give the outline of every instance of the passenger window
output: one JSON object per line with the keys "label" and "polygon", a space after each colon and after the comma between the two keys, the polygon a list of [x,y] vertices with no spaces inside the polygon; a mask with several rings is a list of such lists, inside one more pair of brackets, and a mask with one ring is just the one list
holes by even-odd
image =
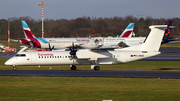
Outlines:
{"label": "passenger window", "polygon": [[59,56],[56,57],[59,58]]}

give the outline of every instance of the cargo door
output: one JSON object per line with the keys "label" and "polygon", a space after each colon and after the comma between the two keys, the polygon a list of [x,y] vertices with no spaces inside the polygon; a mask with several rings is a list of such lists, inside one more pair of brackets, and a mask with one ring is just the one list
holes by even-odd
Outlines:
{"label": "cargo door", "polygon": [[36,57],[37,59],[36,55],[37,54],[31,53],[31,61],[32,63],[36,63]]}

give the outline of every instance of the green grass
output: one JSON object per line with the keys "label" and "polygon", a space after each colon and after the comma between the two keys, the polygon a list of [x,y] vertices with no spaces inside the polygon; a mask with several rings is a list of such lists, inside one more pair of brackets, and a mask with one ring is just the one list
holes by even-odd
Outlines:
{"label": "green grass", "polygon": [[174,79],[155,79],[133,78],[105,78],[83,77],[20,77],[15,77],[1,76],[0,79],[0,100],[3,101],[20,101],[18,100],[25,101],[42,101],[40,100],[47,101],[100,101],[104,99],[111,99],[114,101],[138,101],[142,100],[143,101],[147,100],[160,101],[158,100],[165,101],[176,101],[180,100],[180,80]]}
{"label": "green grass", "polygon": [[180,42],[178,43],[170,43],[162,44],[161,47],[180,47]]}
{"label": "green grass", "polygon": [[[20,43],[21,42],[10,42],[10,47],[20,48],[18,47],[22,46],[26,46],[25,45]],[[0,41],[0,44],[7,46],[8,46],[8,42],[6,41]]]}

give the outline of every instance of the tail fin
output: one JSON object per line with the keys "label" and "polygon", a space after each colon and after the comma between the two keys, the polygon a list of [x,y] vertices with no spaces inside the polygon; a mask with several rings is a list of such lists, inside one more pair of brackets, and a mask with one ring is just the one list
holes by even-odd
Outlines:
{"label": "tail fin", "polygon": [[[148,36],[143,44],[138,45],[125,48],[121,49],[122,50],[141,50],[142,52],[151,51],[159,51],[159,50],[161,43],[165,30],[167,27],[167,25],[153,25],[149,27],[151,30]],[[170,25],[169,27],[171,27]]]}
{"label": "tail fin", "polygon": [[134,27],[134,23],[130,23],[127,27],[119,37],[119,38],[126,37],[131,37],[132,36],[132,32]]}
{"label": "tail fin", "polygon": [[[168,28],[165,30],[164,37],[165,38],[169,37],[171,32],[171,28]],[[168,20],[170,21],[167,21],[165,25],[170,26],[172,26],[173,21],[172,20]]]}
{"label": "tail fin", "polygon": [[31,30],[25,21],[21,21],[24,33],[24,34],[27,39],[31,39],[30,40],[35,38],[35,37],[32,32]]}
{"label": "tail fin", "polygon": [[149,27],[151,30],[151,31],[148,36],[145,42],[144,41],[144,45],[143,43],[141,49],[143,51],[159,51],[159,50],[161,43],[165,30],[167,27],[167,25],[153,25]]}

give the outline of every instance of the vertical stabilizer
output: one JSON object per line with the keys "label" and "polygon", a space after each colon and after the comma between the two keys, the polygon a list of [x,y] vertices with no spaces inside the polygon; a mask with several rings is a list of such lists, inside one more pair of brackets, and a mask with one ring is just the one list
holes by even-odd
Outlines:
{"label": "vertical stabilizer", "polygon": [[124,37],[122,38],[127,37],[131,37],[132,35],[133,30],[134,26],[134,23],[130,23],[127,27],[119,37],[120,38],[121,38]]}
{"label": "vertical stabilizer", "polygon": [[35,37],[32,32],[31,30],[25,21],[21,21],[24,33],[25,37],[28,39],[34,39]]}
{"label": "vertical stabilizer", "polygon": [[167,27],[167,25],[153,25],[149,27],[151,30],[148,36],[143,44],[138,45],[124,48],[120,49],[122,50],[133,50],[148,51],[159,51],[159,50],[161,43],[165,30]]}
{"label": "vertical stabilizer", "polygon": [[167,25],[153,25],[149,27],[151,30],[151,31],[148,36],[146,40],[142,45],[141,50],[144,51],[159,51],[159,50],[163,36],[165,32],[165,30],[167,27]]}
{"label": "vertical stabilizer", "polygon": [[[165,30],[164,37],[165,38],[169,37],[168,38],[170,37],[171,29],[172,28],[168,28]],[[169,20],[170,21],[167,21],[165,25],[170,26],[172,26],[173,21]]]}

